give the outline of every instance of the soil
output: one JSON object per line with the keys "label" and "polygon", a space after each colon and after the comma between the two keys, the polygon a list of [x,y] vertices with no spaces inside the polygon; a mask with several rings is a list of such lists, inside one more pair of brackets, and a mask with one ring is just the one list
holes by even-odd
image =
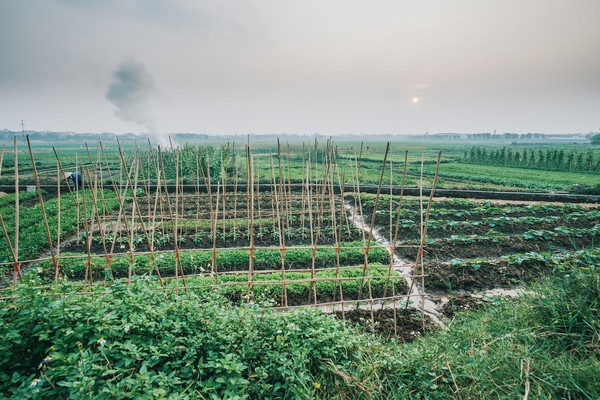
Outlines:
{"label": "soil", "polygon": [[[288,306],[309,305],[314,304],[312,292],[303,295],[292,293],[288,293]],[[317,291],[317,303],[323,304],[338,301],[340,301],[339,290],[337,287],[334,292],[329,292]],[[372,296],[374,299],[392,295],[392,288],[391,282],[386,292],[383,288],[372,288]],[[404,281],[397,281],[395,285],[395,293],[406,293],[408,289]],[[345,291],[343,294],[345,301],[356,300],[358,299],[358,293]],[[365,286],[361,295],[361,299],[367,299],[369,296],[367,284]],[[277,299],[278,303],[278,306],[281,306],[280,299]]]}
{"label": "soil", "polygon": [[488,264],[482,263],[480,269],[475,269],[471,266],[454,266],[442,263],[429,263],[424,266],[426,276],[425,280],[426,290],[444,292],[451,290],[464,290],[468,291],[483,290],[497,288],[511,288],[534,280],[541,277],[548,272],[548,267],[544,265],[535,265],[521,266],[511,265],[506,262],[500,262],[496,264]]}
{"label": "soil", "polygon": [[[39,203],[39,195],[28,200],[20,202],[20,206],[23,207],[32,207],[37,204]],[[56,195],[54,194],[47,193],[42,195],[43,201],[45,202],[51,199],[56,197]]]}
{"label": "soil", "polygon": [[[425,317],[425,329],[423,329],[423,321],[420,313],[409,309],[396,309],[395,322],[396,320],[396,333],[394,327],[394,309],[381,309],[373,311],[374,329],[375,333],[387,338],[394,338],[400,342],[411,342],[427,333],[435,332],[438,328],[428,317]],[[368,333],[372,332],[371,315],[371,310],[355,309],[350,311],[346,311],[344,317],[340,311],[333,314],[337,317],[341,319],[345,317],[345,320],[355,324],[360,330]]]}
{"label": "soil", "polygon": [[451,296],[448,302],[443,305],[441,309],[442,314],[449,319],[453,318],[458,312],[470,312],[475,311],[489,304],[490,302],[484,299],[464,294]]}
{"label": "soil", "polygon": [[[498,257],[518,253],[552,251],[562,250],[571,251],[575,249],[584,248],[595,242],[593,237],[580,237],[576,238],[566,237],[559,237],[549,240],[537,239],[525,240],[518,236],[516,237],[506,236],[507,237],[495,241],[487,240],[473,240],[473,242],[467,243],[449,240],[441,240],[426,246],[424,250],[425,260],[435,260],[448,261],[458,258],[464,259],[481,257],[483,255],[488,258],[493,257]],[[402,258],[412,260],[416,258],[418,249],[414,247],[397,247],[396,254]],[[416,244],[414,243],[401,243],[398,245]]]}

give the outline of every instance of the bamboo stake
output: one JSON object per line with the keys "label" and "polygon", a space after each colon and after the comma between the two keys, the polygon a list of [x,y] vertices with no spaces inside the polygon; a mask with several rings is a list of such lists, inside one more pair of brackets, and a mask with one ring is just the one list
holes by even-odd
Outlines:
{"label": "bamboo stake", "polygon": [[[98,187],[98,158],[97,158],[95,162],[92,159],[87,143],[85,143],[86,148],[90,165],[94,165],[94,176],[93,185],[89,185],[92,199],[92,218],[96,217],[96,219],[106,262],[109,271],[112,277],[111,262],[108,252],[105,239],[104,224],[101,223],[97,199]],[[92,179],[88,169],[86,169],[87,177],[88,182],[92,182]],[[106,209],[106,204],[103,197],[103,192],[100,191],[104,209]],[[60,239],[60,230],[59,232],[59,241]],[[60,214],[60,206],[59,208],[59,216]],[[105,277],[105,285],[106,283],[106,275]]]}
{"label": "bamboo stake", "polygon": [[15,135],[14,140],[14,158],[15,180],[15,228],[14,243],[15,255],[16,257],[15,262],[18,262],[19,256],[19,244],[20,222],[20,197],[19,176],[18,153],[18,145],[17,138]]}
{"label": "bamboo stake", "polygon": [[3,163],[5,152],[5,145],[3,145],[0,154],[0,178],[2,175],[2,169]]}
{"label": "bamboo stake", "polygon": [[22,276],[19,261],[14,248],[12,244],[9,236],[1,213],[0,214],[0,221],[7,243],[8,243],[9,249],[13,258],[14,264],[12,273],[13,277],[13,284],[16,288],[17,282],[17,278],[18,276],[22,282]]}
{"label": "bamboo stake", "polygon": [[[83,208],[84,216],[83,221],[86,237],[86,244],[87,258],[85,268],[86,266],[86,272],[84,282],[84,289],[88,279],[89,279],[90,286],[93,287],[93,272],[91,266],[91,246],[92,232],[93,228],[88,224],[87,214],[87,204],[85,192],[82,197],[83,203]],[[85,191],[85,187],[83,183],[81,188],[77,185],[76,185],[80,190]],[[82,173],[83,171],[83,165],[82,167]],[[89,181],[88,184],[89,187]]]}
{"label": "bamboo stake", "polygon": [[[407,168],[408,156],[408,150],[405,151],[404,165],[403,176],[402,174],[401,190],[397,212],[395,224],[395,229],[393,239],[391,243],[390,250],[391,256],[390,260],[390,264],[388,272],[388,277],[391,276],[393,265],[393,260],[397,243],[398,238],[400,217],[402,208],[405,184]],[[397,336],[397,308],[394,302],[393,312],[394,316],[394,336]],[[392,296],[396,295],[395,287],[395,283],[392,283]],[[387,294],[387,281],[384,290],[384,298]],[[407,293],[410,294],[410,291]],[[391,197],[390,202],[391,204]]]}
{"label": "bamboo stake", "polygon": [[[273,189],[275,192],[276,208],[276,212],[279,236],[279,245],[281,265],[282,281],[282,288],[281,303],[287,306],[287,289],[285,269],[285,254],[286,250],[285,245],[285,240],[284,233],[282,227],[283,222],[282,221],[281,211],[282,205],[280,201],[279,201],[281,193],[277,194],[277,186],[273,185]],[[272,157],[271,159],[271,170],[273,174],[273,168]]]}
{"label": "bamboo stake", "polygon": [[254,219],[253,215],[254,203],[254,193],[252,160],[251,157],[249,141],[249,136],[248,138],[248,144],[246,148],[247,156],[247,171],[248,175],[247,190],[249,190],[249,194],[250,208],[248,208],[250,229],[249,230],[250,239],[249,264],[247,290],[246,301],[250,302],[250,292],[251,292],[254,274],[254,260],[255,256],[254,251]]}
{"label": "bamboo stake", "polygon": [[[270,194],[271,211],[272,215],[275,215],[275,199],[277,195],[277,189],[274,171],[274,167],[273,163],[272,154],[269,154],[269,161],[270,171],[269,169],[271,187]],[[276,227],[276,222],[274,219],[272,222],[272,231],[275,232],[277,228]],[[261,229],[261,224],[259,221],[259,229]]]}
{"label": "bamboo stake", "polygon": [[[97,205],[97,177],[94,181],[94,185],[90,189],[93,209],[92,210],[92,220],[95,215],[98,226],[98,229],[101,240],[102,245],[105,259],[109,270],[112,276],[111,266],[110,265],[111,261],[109,256],[105,239],[104,228],[102,223],[101,223],[98,206]],[[91,177],[88,170],[86,169],[87,176],[88,182],[92,182]],[[90,243],[91,241],[91,233],[90,235]]]}
{"label": "bamboo stake", "polygon": [[301,185],[302,189],[301,194],[301,225],[303,234],[305,230],[306,200],[306,184],[305,180],[306,166],[306,154],[305,143],[303,143],[302,148],[302,158],[301,181]]}
{"label": "bamboo stake", "polygon": [[[316,248],[315,240],[313,212],[311,194],[311,189],[309,185],[310,181],[310,169],[309,167],[306,183],[307,181],[307,200],[308,206],[309,224],[311,244],[311,288],[310,292],[311,292],[313,296],[313,304],[316,304],[317,300],[316,287],[314,279],[315,277]],[[309,302],[310,300],[310,293],[309,294]]]}
{"label": "bamboo stake", "polygon": [[[132,199],[139,217],[141,226],[149,249],[153,249],[153,245],[150,241],[140,210],[136,192],[138,186],[134,187],[131,183],[131,180],[126,170],[125,171],[129,186],[132,187]],[[126,169],[127,168],[125,164],[122,148],[118,141],[119,154],[121,159],[121,164],[122,168]],[[162,286],[162,280],[158,266],[154,265],[156,267],[156,271],[160,282]]]}
{"label": "bamboo stake", "polygon": [[[342,225],[337,224],[336,213],[336,208],[334,198],[334,191],[333,189],[334,185],[333,170],[331,170],[330,189],[329,193],[330,205],[332,215],[331,216],[334,235],[334,239],[335,243],[334,247],[336,255],[336,278],[340,278],[340,245],[339,238],[341,235],[342,229]],[[338,287],[340,299],[343,303],[344,298],[343,293],[343,287],[340,281]],[[345,322],[345,310],[342,306],[342,318]],[[344,209],[342,208],[341,212],[344,212]],[[334,301],[335,299],[335,290],[334,292]],[[342,205],[343,203],[343,196],[342,198]],[[339,233],[338,231],[338,227],[339,225]]]}
{"label": "bamboo stake", "polygon": [[[223,236],[225,236],[226,230],[225,224],[226,212],[226,201],[227,197],[226,184],[227,183],[226,178],[226,172],[224,156],[224,151],[222,146],[220,155],[221,157],[221,170],[222,194],[222,230]],[[227,145],[227,151],[229,148],[229,142]]]}
{"label": "bamboo stake", "polygon": [[[77,218],[77,237],[79,240],[80,236],[80,230],[79,230],[81,219],[81,209],[80,205],[79,198],[80,193],[76,184],[73,182],[74,188],[75,186],[76,191],[75,195],[78,201],[74,204],[76,204]],[[78,162],[78,155],[76,152],[76,158],[75,171],[79,171]]]}
{"label": "bamboo stake", "polygon": [[[292,195],[291,172],[291,166],[289,142],[286,142],[287,154],[287,167],[288,189],[288,194],[286,200],[286,219],[289,226],[290,223],[292,204]],[[288,239],[290,238],[288,235]]]}
{"label": "bamboo stake", "polygon": [[[196,192],[195,200],[196,204],[196,220],[200,220],[200,176],[199,159],[198,154],[197,147],[195,144],[194,149],[194,150],[196,169],[196,184],[195,188]],[[196,237],[198,234],[198,228],[196,225],[195,233]]]}
{"label": "bamboo stake", "polygon": [[60,256],[61,234],[61,198],[60,181],[61,183],[60,174],[60,166],[58,161],[56,165],[57,167],[57,247],[56,245],[57,251],[57,255]]}
{"label": "bamboo stake", "polygon": [[[177,225],[178,221],[178,213],[177,209],[178,205],[179,171],[179,152],[176,156],[176,178],[175,209],[175,213],[173,211],[167,185],[166,175],[164,165],[164,158],[159,145],[158,147],[158,156],[160,168],[160,173],[163,178],[163,183],[167,202],[168,216],[173,233],[175,253],[175,267],[176,277],[178,274],[180,269],[184,287],[185,285],[185,278],[180,259],[180,254]],[[151,251],[154,251],[154,244],[151,245]],[[158,272],[158,266],[156,268]]]}
{"label": "bamboo stake", "polygon": [[[119,207],[118,216],[115,224],[113,238],[110,251],[110,255],[112,256],[114,252],[114,247],[117,241],[117,234],[120,233],[119,227],[122,219],[124,223],[126,231],[130,231],[129,223],[127,218],[123,216],[124,212],[125,193],[128,186],[126,185],[121,194],[121,189],[117,187],[116,183],[112,180],[113,189],[117,197],[117,201],[119,202]],[[110,175],[112,176],[106,155],[101,144],[102,153]],[[133,172],[133,162],[131,170]],[[121,181],[119,181],[119,185],[121,185]]]}
{"label": "bamboo stake", "polygon": [[[281,147],[280,142],[278,137],[277,140],[277,155],[278,161],[279,183],[279,197],[276,201],[283,206],[285,211],[285,205],[284,180],[282,164],[281,159],[282,158],[281,153]],[[279,225],[280,230],[280,234],[284,233],[288,226],[287,219],[286,221],[282,221]]]}
{"label": "bamboo stake", "polygon": [[238,215],[237,215],[238,189],[238,170],[235,149],[235,142],[233,142],[232,145],[232,154],[233,152],[232,162],[234,170],[234,225],[234,229],[238,230],[237,229],[237,219]]}
{"label": "bamboo stake", "polygon": [[59,269],[58,259],[56,257],[53,243],[52,238],[50,232],[48,221],[44,204],[39,178],[35,161],[30,142],[28,134],[26,137],[31,160],[35,177],[38,195],[39,200],[46,233],[50,249],[53,264],[55,272],[55,281],[59,280],[58,279]]}
{"label": "bamboo stake", "polygon": [[215,277],[216,284],[218,281],[218,275],[217,264],[216,260],[217,254],[216,238],[219,208],[219,201],[220,183],[217,186],[216,200],[215,215],[213,219],[213,225],[211,226],[212,240],[212,249],[211,266],[211,270]]}
{"label": "bamboo stake", "polygon": [[[372,214],[371,225],[370,225],[368,238],[365,249],[365,256],[363,270],[363,276],[367,273],[369,267],[368,258],[371,243],[373,234],[373,230],[376,218],[376,213],[378,206],[385,169],[388,154],[390,145],[388,141],[386,148],[381,170],[375,202],[374,207]],[[370,309],[371,314],[372,330],[374,330],[374,313],[372,303]],[[371,279],[369,279],[368,282],[369,299],[372,299],[372,290]],[[361,280],[361,285],[359,291],[359,298],[361,297],[364,284],[364,280]]]}

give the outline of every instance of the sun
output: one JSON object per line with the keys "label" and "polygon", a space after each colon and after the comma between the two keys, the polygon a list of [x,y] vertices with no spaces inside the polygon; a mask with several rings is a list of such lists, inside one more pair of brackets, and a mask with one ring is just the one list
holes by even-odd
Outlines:
{"label": "sun", "polygon": [[419,102],[420,98],[418,97],[412,97],[412,102],[413,104],[417,104]]}

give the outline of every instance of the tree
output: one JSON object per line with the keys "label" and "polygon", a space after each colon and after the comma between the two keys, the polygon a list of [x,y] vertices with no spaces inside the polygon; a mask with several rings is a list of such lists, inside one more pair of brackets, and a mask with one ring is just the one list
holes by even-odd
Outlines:
{"label": "tree", "polygon": [[600,145],[600,133],[598,133],[591,137],[591,144],[598,145]]}

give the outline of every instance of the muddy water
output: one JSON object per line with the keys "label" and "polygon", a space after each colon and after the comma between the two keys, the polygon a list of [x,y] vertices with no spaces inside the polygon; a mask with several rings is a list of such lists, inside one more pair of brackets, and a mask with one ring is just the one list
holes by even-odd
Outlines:
{"label": "muddy water", "polygon": [[[407,297],[409,298],[408,306],[422,311],[432,319],[437,324],[442,327],[445,326],[440,317],[440,313],[436,304],[424,291],[423,294],[412,276],[414,264],[403,261],[393,252],[391,243],[374,227],[372,229],[372,239],[377,243],[387,249],[392,258],[392,269],[404,277],[406,284],[411,290]],[[359,229],[364,231],[367,238],[371,229],[370,225],[365,222],[363,217],[358,213],[353,205],[348,201],[344,201],[344,207],[347,212],[352,223]],[[396,306],[405,306],[407,302],[403,301]]]}

